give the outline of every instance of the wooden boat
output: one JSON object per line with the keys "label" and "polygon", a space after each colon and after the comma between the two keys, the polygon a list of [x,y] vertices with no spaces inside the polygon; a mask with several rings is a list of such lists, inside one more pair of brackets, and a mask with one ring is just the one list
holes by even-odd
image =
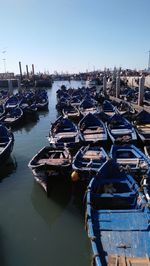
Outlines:
{"label": "wooden boat", "polygon": [[78,110],[75,106],[68,104],[70,105],[65,106],[62,111],[63,115],[63,116],[67,117],[72,120],[79,120],[81,114],[80,113],[79,108]]}
{"label": "wooden boat", "polygon": [[150,113],[149,113],[144,110],[142,111],[136,115],[134,125],[135,123],[135,127],[138,135],[142,142],[148,144],[146,143],[150,143]]}
{"label": "wooden boat", "polygon": [[105,126],[104,123],[93,114],[91,113],[89,113],[83,117],[79,123],[78,126],[79,129],[81,134],[81,140],[86,143],[95,143],[100,142],[104,144],[106,142],[107,138],[107,131]]}
{"label": "wooden boat", "polygon": [[68,171],[72,170],[71,169],[71,156],[69,151],[66,147],[62,147],[56,146],[58,147],[50,146],[45,146],[31,159],[28,165],[29,168],[31,169],[35,179],[44,189],[49,194],[50,182],[53,177],[63,176],[68,174]]}
{"label": "wooden boat", "polygon": [[61,112],[62,112],[63,108],[65,108],[68,104],[68,99],[63,96],[59,99],[59,100],[57,104],[56,105],[57,110]]}
{"label": "wooden boat", "polygon": [[69,101],[69,103],[73,106],[78,108],[79,107],[81,103],[81,99],[80,96],[73,96]]}
{"label": "wooden boat", "polygon": [[94,174],[98,172],[100,168],[104,163],[107,159],[107,154],[103,148],[99,146],[89,146],[89,145],[85,147],[81,147],[76,154],[73,159],[72,166],[73,171],[76,171],[80,177],[80,179],[88,181],[91,177],[91,173]]}
{"label": "wooden boat", "polygon": [[1,165],[6,162],[6,161],[9,157],[12,151],[14,143],[14,138],[13,133],[9,130],[8,130],[6,126],[2,124],[0,124],[0,165]]}
{"label": "wooden boat", "polygon": [[140,175],[147,172],[147,171],[150,166],[150,161],[145,155],[142,151],[135,146],[131,144],[127,144],[125,145],[112,145],[110,152],[110,157],[114,159],[117,163],[124,167],[130,172],[138,174],[140,174]]}
{"label": "wooden boat", "polygon": [[125,115],[125,114],[130,112],[131,114],[135,115],[135,110],[132,106],[132,105],[125,101],[121,101],[118,105],[116,111],[117,112],[121,115]]}
{"label": "wooden boat", "polygon": [[13,108],[17,108],[19,103],[19,101],[17,97],[13,95],[13,96],[10,97],[6,100],[5,105],[5,109],[7,110]]}
{"label": "wooden boat", "polygon": [[107,115],[110,117],[114,115],[116,111],[116,108],[112,105],[110,101],[106,100],[105,99],[103,103],[102,104],[102,108],[101,106],[102,110],[100,111],[102,111]]}
{"label": "wooden boat", "polygon": [[114,114],[116,115],[112,116],[106,124],[106,127],[111,140],[112,140],[113,143],[127,143],[132,142],[137,140],[137,138],[135,130],[131,123],[126,119],[120,115],[118,114]]}
{"label": "wooden boat", "polygon": [[48,102],[49,104],[48,98],[44,97],[36,97],[36,102],[35,103],[38,111],[41,111],[49,109],[48,108]]}
{"label": "wooden boat", "polygon": [[89,113],[95,114],[99,113],[100,110],[98,108],[92,100],[88,99],[84,99],[81,103],[79,107],[79,109],[81,113],[81,114],[85,115]]}
{"label": "wooden boat", "polygon": [[19,107],[23,110],[23,114],[26,116],[35,116],[37,113],[37,107],[34,101],[32,104],[32,100],[31,102],[28,98],[24,97],[23,97],[20,102],[19,105]]}
{"label": "wooden boat", "polygon": [[48,139],[50,143],[51,144],[55,144],[64,145],[64,143],[67,147],[74,148],[78,147],[78,145],[80,141],[80,137],[79,132],[76,125],[69,119],[65,117],[60,116],[52,125],[50,130]]}
{"label": "wooden boat", "polygon": [[23,112],[21,108],[17,107],[18,108],[12,108],[7,111],[6,111],[5,115],[0,118],[0,122],[3,122],[5,125],[13,127],[19,124],[20,120],[21,121],[23,117]]}
{"label": "wooden boat", "polygon": [[131,176],[120,170],[116,163],[110,160],[103,165],[97,177],[92,179],[88,187],[86,203],[86,225],[92,248],[93,256],[93,265],[99,266],[132,265],[150,266],[150,244],[149,240],[150,228],[150,210],[144,194],[140,191],[139,187]]}

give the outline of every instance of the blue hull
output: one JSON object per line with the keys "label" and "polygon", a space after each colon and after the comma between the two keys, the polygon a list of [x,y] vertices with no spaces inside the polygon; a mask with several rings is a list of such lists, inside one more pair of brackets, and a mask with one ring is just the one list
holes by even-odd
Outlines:
{"label": "blue hull", "polygon": [[[149,265],[144,263],[150,258],[150,212],[149,205],[143,193],[139,191],[139,188],[132,177],[120,171],[116,164],[112,165],[111,162],[107,162],[101,169],[97,178],[91,180],[88,189],[87,195],[86,222],[88,233],[91,243],[94,261],[94,265],[100,266],[111,265],[122,265],[120,264],[109,264],[111,260],[115,260],[117,258],[126,261],[134,261],[136,260],[142,264],[132,264],[135,265]],[[122,264],[125,265],[133,265],[131,264]]]}

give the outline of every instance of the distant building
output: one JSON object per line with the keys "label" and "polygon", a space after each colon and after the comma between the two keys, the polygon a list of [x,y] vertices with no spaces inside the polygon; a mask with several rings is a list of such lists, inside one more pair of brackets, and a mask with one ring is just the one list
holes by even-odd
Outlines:
{"label": "distant building", "polygon": [[14,79],[14,73],[10,73],[9,72],[5,73],[0,73],[0,79]]}

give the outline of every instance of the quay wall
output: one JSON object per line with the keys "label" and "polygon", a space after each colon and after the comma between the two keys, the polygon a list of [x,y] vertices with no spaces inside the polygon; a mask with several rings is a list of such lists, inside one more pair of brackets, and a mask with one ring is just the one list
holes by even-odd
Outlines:
{"label": "quay wall", "polygon": [[[136,104],[131,103],[132,105],[135,109],[135,110],[140,111],[144,110],[150,113],[150,107],[142,106],[140,106]],[[120,102],[123,100],[112,96],[109,96],[109,98],[113,101]]]}
{"label": "quay wall", "polygon": [[[122,80],[127,81],[129,86],[134,87],[138,87],[139,85],[138,80],[139,82],[139,77],[137,76],[133,76],[135,77],[121,77]],[[144,83],[145,87],[146,87],[150,88],[150,75],[148,76],[146,76],[145,79],[145,85]]]}
{"label": "quay wall", "polygon": [[[8,80],[4,80],[0,79],[0,88],[9,88],[9,84]],[[13,88],[18,87],[18,80],[16,79],[12,79],[12,86]]]}

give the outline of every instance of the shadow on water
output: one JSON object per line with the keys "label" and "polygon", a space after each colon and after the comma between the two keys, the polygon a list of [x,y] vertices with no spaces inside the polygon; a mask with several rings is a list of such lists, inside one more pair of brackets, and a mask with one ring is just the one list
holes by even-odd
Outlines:
{"label": "shadow on water", "polygon": [[49,111],[49,109],[45,110],[40,110],[38,113],[40,117],[44,117],[48,115]]}
{"label": "shadow on water", "polygon": [[25,132],[30,132],[35,125],[36,127],[37,122],[38,124],[39,118],[39,114],[35,114],[34,116],[30,117],[26,117],[14,128],[12,128],[13,133],[14,132],[18,132],[16,131],[21,132],[23,130],[27,131]]}
{"label": "shadow on water", "polygon": [[0,176],[0,182],[2,182],[2,178],[3,179],[10,176],[10,175],[16,171],[17,167],[17,162],[15,157],[13,156],[11,156],[6,163],[6,164],[1,167]]}
{"label": "shadow on water", "polygon": [[31,196],[31,200],[35,210],[37,211],[47,224],[51,226],[54,222],[61,214],[62,212],[70,201],[72,194],[72,186],[70,180],[59,178],[60,179],[57,178],[51,181],[51,193],[49,199],[46,194],[46,193],[42,187],[35,181],[34,180]]}
{"label": "shadow on water", "polygon": [[79,181],[72,184],[72,191],[73,201],[73,205],[78,209],[84,219],[85,209],[86,194],[87,190],[87,184],[83,183],[83,181],[81,182]]}
{"label": "shadow on water", "polygon": [[4,255],[5,253],[3,245],[3,240],[4,236],[2,235],[2,231],[0,227],[0,265],[6,265],[5,256]]}

